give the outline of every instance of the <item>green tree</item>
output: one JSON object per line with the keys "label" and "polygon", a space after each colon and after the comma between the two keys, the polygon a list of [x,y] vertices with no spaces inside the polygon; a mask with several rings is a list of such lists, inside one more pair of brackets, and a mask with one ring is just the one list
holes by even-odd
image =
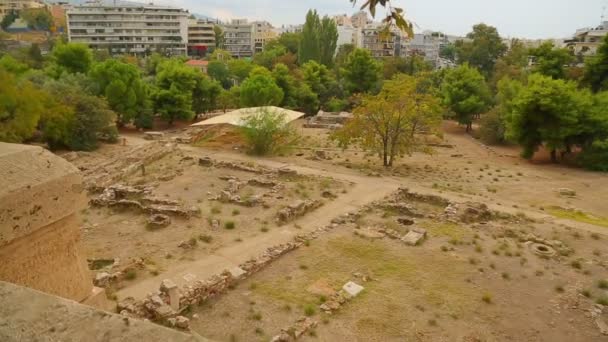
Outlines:
{"label": "green tree", "polygon": [[527,78],[527,74],[526,69],[528,65],[529,51],[521,41],[517,39],[511,40],[510,48],[507,53],[496,62],[495,69],[490,82],[493,90],[496,90],[499,81],[506,77],[516,80],[525,81]]}
{"label": "green tree", "polygon": [[23,80],[19,80],[13,75],[0,67],[0,141],[20,143],[27,139],[31,138],[44,111],[44,105],[41,100],[44,94],[37,89],[31,82]]}
{"label": "green tree", "polygon": [[309,61],[314,61],[319,62],[321,58],[320,37],[320,27],[321,25],[319,16],[316,10],[309,10],[307,14],[305,23],[302,29],[300,45],[298,50],[299,54],[298,59],[300,64],[303,64]]}
{"label": "green tree", "polygon": [[250,152],[257,155],[264,155],[277,152],[293,145],[297,137],[294,130],[289,125],[284,115],[266,108],[260,108],[258,111],[247,116],[244,121],[241,131],[250,148]]}
{"label": "green tree", "polygon": [[608,34],[603,38],[603,42],[598,49],[596,56],[590,57],[587,61],[585,66],[584,83],[588,84],[595,93],[604,90],[608,90]]}
{"label": "green tree", "polygon": [[30,8],[21,10],[20,15],[23,20],[27,23],[29,27],[35,30],[42,30],[49,31],[53,24],[53,18],[50,12],[45,8]]}
{"label": "green tree", "polygon": [[296,82],[295,78],[291,75],[289,70],[287,66],[280,63],[275,65],[274,69],[272,71],[272,76],[279,87],[283,90],[284,96],[280,106],[286,108],[295,108],[297,105],[297,101],[295,96],[296,86],[295,87]]}
{"label": "green tree", "polygon": [[186,66],[181,60],[175,59],[163,61],[157,68],[156,85],[157,89],[153,94],[154,105],[156,112],[160,114],[162,118],[172,125],[176,119],[191,120],[195,114],[192,109],[193,101],[193,93],[198,83],[203,76],[201,72],[193,68]]}
{"label": "green tree", "polygon": [[66,43],[64,44],[57,44],[53,49],[52,54],[52,58],[55,64],[62,70],[64,70],[70,73],[82,73],[86,74],[89,70],[92,64],[93,60],[92,52],[86,45],[78,43]]}
{"label": "green tree", "polygon": [[299,48],[302,36],[301,33],[291,33],[288,32],[281,34],[278,39],[278,43],[286,48],[287,51],[293,54],[298,55]]}
{"label": "green tree", "polygon": [[[375,16],[377,6],[384,6],[387,10],[387,15],[383,22],[385,22],[387,31],[390,27],[393,23],[395,25],[404,32],[408,34],[408,36],[412,37],[414,36],[413,29],[413,24],[406,19],[403,15],[403,9],[398,7],[391,6],[390,0],[366,0],[361,7],[361,9],[368,9],[373,18]],[[359,1],[357,0],[349,0],[354,6]]]}
{"label": "green tree", "polygon": [[400,75],[394,79],[386,82],[378,95],[364,95],[359,106],[354,109],[354,118],[346,123],[343,129],[339,130],[334,136],[344,148],[352,143],[358,143],[364,148],[378,153],[381,158],[385,167],[393,166],[395,158],[416,151],[430,152],[422,143],[422,136],[438,132],[441,121],[441,108],[439,99],[429,92],[428,81],[423,77],[414,77],[406,75]]}
{"label": "green tree", "polygon": [[277,62],[279,58],[287,53],[286,48],[281,45],[272,45],[268,44],[264,51],[255,54],[253,60],[254,63],[260,66],[262,66],[268,69],[272,69]]}
{"label": "green tree", "polygon": [[202,77],[197,78],[197,82],[193,90],[193,102],[192,107],[195,113],[200,113],[207,112],[216,108],[218,98],[222,91],[222,88],[219,82],[211,79],[205,75],[200,76]]}
{"label": "green tree", "polygon": [[473,27],[473,31],[466,35],[470,41],[457,41],[456,46],[457,58],[460,64],[466,63],[480,70],[485,77],[490,77],[493,71],[496,61],[507,51],[507,47],[503,42],[496,28],[485,24],[478,24]]}
{"label": "green tree", "polygon": [[220,82],[224,89],[228,89],[232,86],[233,82],[231,80],[230,76],[230,72],[227,65],[223,62],[219,60],[213,60],[209,62],[207,70],[208,75],[219,82]]}
{"label": "green tree", "polygon": [[348,57],[346,62],[341,72],[345,82],[346,89],[352,93],[363,93],[372,91],[377,86],[380,79],[380,74],[382,66],[373,58],[368,50],[360,49],[355,49]]}
{"label": "green tree", "polygon": [[517,142],[523,147],[522,156],[526,158],[531,158],[540,146],[544,144],[551,153],[552,161],[557,162],[557,151],[562,150],[570,150],[569,139],[580,134],[582,130],[581,123],[581,114],[589,111],[592,105],[591,95],[586,91],[578,90],[576,83],[559,80],[555,80],[550,77],[537,74],[533,74],[528,79],[527,85],[516,95],[511,112],[506,116],[507,138]]}
{"label": "green tree", "polygon": [[214,25],[215,43],[216,50],[217,49],[223,49],[224,47],[225,38],[224,36],[224,32],[221,26],[217,25]]}
{"label": "green tree", "polygon": [[456,55],[457,51],[456,46],[452,43],[442,45],[439,52],[439,56],[442,58],[447,59],[453,62],[457,61],[456,60]]}
{"label": "green tree", "polygon": [[338,34],[336,22],[331,18],[324,16],[320,23],[319,29],[320,63],[330,67],[333,65],[335,55],[337,46]]}
{"label": "green tree", "polygon": [[97,88],[96,94],[105,97],[111,109],[115,111],[117,115],[118,125],[121,126],[135,120],[136,124],[151,123],[151,105],[147,87],[143,81],[141,75],[139,68],[133,65],[121,62],[115,59],[109,59],[101,63],[96,64],[91,70],[90,75]]}
{"label": "green tree", "polygon": [[253,73],[249,78],[244,81],[240,87],[240,97],[241,105],[245,107],[274,106],[280,105],[284,96],[284,92],[275,82],[275,81],[270,74],[262,73]]}
{"label": "green tree", "polygon": [[333,97],[340,97],[340,92],[339,85],[332,73],[326,66],[310,60],[301,67],[303,81],[307,84],[311,91],[318,95],[318,100],[322,106],[326,104],[329,99]]}
{"label": "green tree", "polygon": [[428,72],[433,69],[433,65],[427,61],[421,56],[415,55],[403,58],[401,57],[389,57],[383,59],[383,69],[384,79],[389,79],[393,78],[396,74],[403,73],[410,75],[414,75],[423,72]]}
{"label": "green tree", "polygon": [[569,50],[565,48],[556,48],[552,42],[545,42],[537,48],[529,50],[529,54],[535,57],[535,65],[533,71],[557,79],[562,79],[566,78],[566,66],[574,61],[574,56],[572,56]]}
{"label": "green tree", "polygon": [[490,103],[490,93],[484,78],[477,69],[470,67],[467,63],[455,68],[447,71],[442,84],[442,92],[445,104],[455,116],[458,122],[465,125],[468,133],[472,130],[473,116],[483,112],[487,109]]}
{"label": "green tree", "polygon": [[317,114],[320,104],[319,96],[311,89],[309,85],[305,83],[301,83],[295,90],[295,94],[294,96],[297,104],[297,108],[301,111],[309,115]]}
{"label": "green tree", "polygon": [[349,55],[355,50],[355,46],[352,44],[344,44],[339,47],[335,58],[335,62],[336,70],[338,71],[343,67],[347,60]]}
{"label": "green tree", "polygon": [[0,58],[0,69],[4,69],[6,71],[18,76],[22,75],[30,69],[27,65],[18,61],[11,56],[7,54]]}
{"label": "green tree", "polygon": [[228,61],[228,68],[230,72],[232,78],[239,83],[243,82],[247,78],[248,78],[251,72],[255,66],[254,66],[252,62],[244,59],[232,59]]}
{"label": "green tree", "polygon": [[19,17],[16,11],[12,10],[7,13],[6,13],[0,22],[0,26],[2,29],[6,29]]}

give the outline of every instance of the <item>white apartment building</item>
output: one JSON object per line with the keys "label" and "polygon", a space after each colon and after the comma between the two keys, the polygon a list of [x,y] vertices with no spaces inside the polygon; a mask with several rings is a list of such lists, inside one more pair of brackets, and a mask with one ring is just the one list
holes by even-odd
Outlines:
{"label": "white apartment building", "polygon": [[414,55],[423,56],[428,61],[432,63],[437,64],[439,60],[439,55],[442,48],[450,43],[447,35],[440,32],[426,31],[422,33],[414,34],[414,38],[406,40],[404,44],[405,55],[409,56]]}
{"label": "white apartment building", "polygon": [[111,53],[122,53],[145,54],[155,52],[171,55],[186,54],[188,39],[188,12],[182,9],[170,7],[130,3],[126,4],[117,4],[89,3],[84,5],[76,6],[66,12],[68,37],[70,42],[83,43],[88,45],[93,49],[106,49]]}
{"label": "white apartment building", "polygon": [[247,21],[247,19],[233,19],[230,23],[223,26],[224,32],[224,43],[225,49],[231,53],[234,58],[252,57],[254,52],[254,45],[255,25]]}
{"label": "white apartment building", "polygon": [[36,8],[41,8],[45,7],[44,1],[39,0],[0,0],[0,20],[7,14],[12,11],[17,12],[25,9]]}
{"label": "white apartment building", "polygon": [[189,19],[188,24],[188,55],[192,56],[203,57],[211,50],[215,48],[216,41],[214,28],[215,24],[207,20],[195,19]]}
{"label": "white apartment building", "polygon": [[386,35],[384,24],[376,23],[365,25],[362,31],[362,48],[369,50],[374,58],[390,57],[395,57],[402,56],[404,38],[404,34],[398,28],[394,27],[389,30],[390,34]]}
{"label": "white apartment building", "polygon": [[256,21],[252,23],[254,27],[253,46],[254,44],[254,54],[260,52],[264,50],[267,43],[271,40],[276,39],[278,35],[273,26],[269,23],[265,21]]}
{"label": "white apartment building", "polygon": [[358,28],[351,26],[338,25],[337,28],[338,34],[337,47],[339,47],[348,44],[352,44],[356,48],[361,48],[363,45],[363,41],[362,30]]}
{"label": "white apartment building", "polygon": [[603,21],[600,25],[594,28],[586,28],[577,30],[573,38],[565,41],[566,45],[575,55],[590,56],[596,55],[599,47],[602,43],[605,36],[608,35],[608,21]]}

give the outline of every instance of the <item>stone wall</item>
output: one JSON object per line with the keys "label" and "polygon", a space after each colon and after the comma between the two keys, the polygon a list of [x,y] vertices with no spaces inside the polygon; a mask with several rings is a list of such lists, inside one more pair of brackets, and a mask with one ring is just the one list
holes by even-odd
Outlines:
{"label": "stone wall", "polygon": [[80,244],[80,224],[79,211],[86,207],[86,198],[79,170],[67,161],[39,147],[0,143],[0,261],[0,280],[25,286],[66,298],[78,301],[90,301],[92,296],[100,297],[99,291],[94,291],[86,263]]}

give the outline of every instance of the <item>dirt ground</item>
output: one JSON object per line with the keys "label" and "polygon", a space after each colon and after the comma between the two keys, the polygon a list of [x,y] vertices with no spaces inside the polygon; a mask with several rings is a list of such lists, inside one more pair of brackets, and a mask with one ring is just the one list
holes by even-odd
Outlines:
{"label": "dirt ground", "polygon": [[[320,324],[302,340],[341,341],[605,341],[592,313],[595,301],[608,301],[608,292],[597,284],[608,279],[605,257],[608,252],[608,181],[608,175],[548,163],[542,155],[532,162],[519,158],[517,147],[486,147],[452,122],[444,122],[444,137],[433,144],[434,154],[417,153],[399,159],[393,169],[383,169],[377,156],[352,147],[344,151],[329,139],[328,130],[303,128],[299,121],[296,128],[304,138],[292,153],[269,158],[248,157],[232,134],[224,146],[221,137],[207,137],[194,145],[180,145],[178,153],[168,155],[145,165],[145,175],[136,171],[120,181],[127,185],[152,186],[154,196],[199,208],[200,214],[189,219],[174,217],[169,227],[153,230],[147,228],[148,214],[92,206],[84,212],[83,240],[89,259],[119,261],[120,266],[137,264],[123,280],[113,285],[109,292],[118,298],[142,296],[157,289],[161,280],[170,278],[179,283],[196,276],[198,280],[235,266],[269,247],[289,241],[296,235],[330,223],[331,219],[384,197],[404,187],[418,193],[431,194],[459,204],[468,201],[485,204],[509,217],[471,223],[449,221],[441,216],[446,206],[409,201],[423,217],[415,217],[415,227],[426,229],[429,236],[421,246],[410,247],[389,238],[370,240],[352,234],[356,227],[385,227],[405,234],[409,228],[395,222],[402,214],[375,208],[353,223],[342,225],[304,247],[286,255],[229,292],[190,311],[191,328],[203,336],[220,341],[266,341],[307,313]],[[298,177],[277,179],[284,186],[274,194],[264,187],[247,185],[237,191],[242,198],[266,194],[264,206],[246,207],[210,199],[229,186],[229,175],[243,181],[268,175],[221,167],[199,167],[198,158],[207,156],[219,161],[258,166],[273,170],[285,167],[298,171]],[[312,284],[335,292],[349,280],[365,286],[364,292],[331,315],[320,312],[319,305],[327,296],[308,292]],[[107,145],[95,152],[81,154],[71,162],[80,167],[111,160],[147,143],[139,132],[123,132],[128,146]],[[275,221],[277,211],[296,200],[322,200],[325,205],[281,227]],[[538,256],[520,236],[531,233],[548,240],[558,240],[570,249],[551,258]],[[180,127],[168,134],[167,140],[184,132]],[[336,197],[322,197],[326,189]],[[109,267],[105,263],[91,275]],[[220,221],[220,227],[213,228],[213,220]],[[188,242],[192,248],[178,247]]]}

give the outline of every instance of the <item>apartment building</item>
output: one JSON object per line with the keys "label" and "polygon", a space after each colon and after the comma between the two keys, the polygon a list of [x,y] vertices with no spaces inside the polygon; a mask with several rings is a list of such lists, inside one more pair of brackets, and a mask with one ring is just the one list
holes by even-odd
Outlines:
{"label": "apartment building", "polygon": [[352,25],[352,26],[362,29],[372,23],[366,11],[360,11],[356,13],[350,18],[350,21]]}
{"label": "apartment building", "polygon": [[261,52],[265,49],[266,44],[271,40],[276,39],[278,35],[273,26],[269,23],[265,21],[257,21],[252,23],[254,27],[254,34],[253,38],[254,48],[254,54]]}
{"label": "apartment building", "polygon": [[203,57],[210,51],[214,49],[216,43],[214,27],[216,24],[207,20],[195,19],[189,19],[188,26],[188,56]]}
{"label": "apartment building", "polygon": [[349,25],[338,25],[337,28],[338,33],[337,48],[344,45],[351,44],[356,48],[361,48],[363,45],[363,41],[362,30]]}
{"label": "apartment building", "polygon": [[414,38],[408,39],[404,42],[404,55],[410,56],[413,55],[423,56],[428,61],[435,64],[439,59],[439,55],[442,48],[450,43],[448,36],[440,32],[424,31],[426,32],[414,34]]}
{"label": "apartment building", "polygon": [[67,11],[68,38],[70,42],[83,43],[88,45],[93,49],[106,49],[111,53],[121,53],[144,54],[158,52],[167,55],[186,55],[188,39],[188,12],[179,8],[132,3],[116,4],[105,4],[101,2],[75,6]]}
{"label": "apartment building", "polygon": [[387,33],[384,24],[374,23],[365,26],[362,30],[362,47],[370,51],[373,57],[378,58],[400,56],[402,55],[402,45],[404,41],[402,32],[397,27],[390,28]]}
{"label": "apartment building", "polygon": [[18,12],[25,9],[36,8],[44,8],[45,6],[44,2],[40,0],[0,0],[0,20],[7,14],[13,11]]}
{"label": "apartment building", "polygon": [[228,24],[224,25],[224,42],[225,50],[229,51],[234,58],[252,57],[254,52],[254,44],[255,26],[247,21],[247,19],[234,19]]}
{"label": "apartment building", "polygon": [[592,28],[586,28],[577,30],[572,39],[567,40],[565,41],[566,45],[575,55],[590,56],[596,55],[599,47],[602,43],[605,36],[608,35],[608,21],[603,21],[599,26]]}

